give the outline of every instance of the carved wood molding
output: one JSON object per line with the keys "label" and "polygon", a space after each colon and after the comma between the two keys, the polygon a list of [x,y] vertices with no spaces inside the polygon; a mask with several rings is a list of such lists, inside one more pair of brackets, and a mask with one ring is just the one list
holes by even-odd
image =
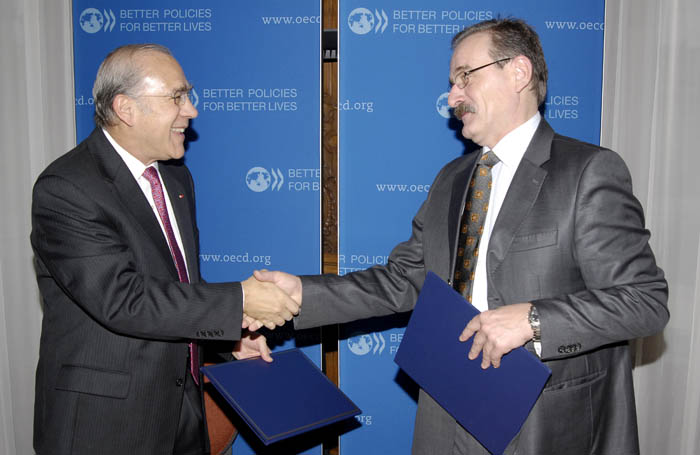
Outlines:
{"label": "carved wood molding", "polygon": [[337,194],[338,190],[337,183],[337,72],[337,62],[325,62],[323,66],[322,117],[322,250],[324,254],[337,254],[338,249],[337,240],[338,230],[337,226],[338,220]]}

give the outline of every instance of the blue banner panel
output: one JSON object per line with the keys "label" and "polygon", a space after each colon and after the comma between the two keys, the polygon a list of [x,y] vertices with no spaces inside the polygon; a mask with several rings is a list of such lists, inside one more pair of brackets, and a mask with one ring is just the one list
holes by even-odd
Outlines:
{"label": "blue banner panel", "polygon": [[[94,128],[92,86],[99,64],[109,51],[120,45],[131,43],[156,42],[170,48],[193,86],[192,100],[200,115],[191,122],[185,161],[196,183],[197,219],[200,232],[201,267],[204,278],[212,282],[244,280],[257,268],[279,269],[298,274],[315,274],[321,272],[320,231],[320,42],[320,0],[267,0],[263,2],[202,0],[195,3],[185,0],[73,0],[73,7],[77,138],[81,141]],[[295,332],[286,326],[267,337],[277,350],[298,346],[320,366],[319,330]],[[291,440],[283,449],[284,453],[321,453],[319,435],[315,439]],[[243,428],[233,450],[234,454],[260,453],[257,438]]]}
{"label": "blue banner panel", "polygon": [[[340,54],[339,89],[339,222],[339,268],[341,274],[385,263],[392,247],[410,236],[412,218],[427,195],[432,181],[442,166],[464,153],[465,144],[461,139],[461,124],[453,118],[447,104],[451,38],[465,27],[484,20],[502,17],[519,17],[531,24],[540,36],[549,68],[549,86],[544,117],[557,132],[594,143],[599,143],[603,52],[604,0],[581,2],[562,2],[554,0],[443,0],[428,2],[421,0],[341,0],[339,15]],[[391,318],[347,324],[341,329],[340,358],[340,382],[343,389],[364,412],[356,418],[361,426],[341,438],[341,454],[348,455],[365,453],[410,454],[415,407],[416,386],[401,373],[392,361],[402,336],[406,317]]]}

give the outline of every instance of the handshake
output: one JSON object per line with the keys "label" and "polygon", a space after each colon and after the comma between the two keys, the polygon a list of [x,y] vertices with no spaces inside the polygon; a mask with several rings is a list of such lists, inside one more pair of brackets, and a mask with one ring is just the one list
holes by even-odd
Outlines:
{"label": "handshake", "polygon": [[244,294],[243,317],[242,328],[254,331],[264,326],[272,330],[277,326],[281,326],[299,313],[302,302],[302,285],[299,277],[278,271],[256,270],[251,277],[241,283]]}

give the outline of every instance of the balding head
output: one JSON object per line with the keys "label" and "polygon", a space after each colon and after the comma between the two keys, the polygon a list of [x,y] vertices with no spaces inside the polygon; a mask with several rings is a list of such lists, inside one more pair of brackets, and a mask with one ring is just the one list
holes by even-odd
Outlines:
{"label": "balding head", "polygon": [[113,108],[113,102],[116,96],[120,94],[131,96],[137,96],[141,84],[145,76],[141,63],[142,57],[150,53],[160,53],[172,57],[171,52],[166,47],[156,44],[129,44],[115,49],[104,59],[99,68],[93,88],[93,97],[95,105],[95,122],[97,126],[104,128],[116,125],[118,118]]}

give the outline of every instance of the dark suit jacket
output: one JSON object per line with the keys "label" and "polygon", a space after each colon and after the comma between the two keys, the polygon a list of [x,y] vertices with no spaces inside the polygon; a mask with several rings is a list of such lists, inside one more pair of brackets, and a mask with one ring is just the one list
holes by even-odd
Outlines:
{"label": "dark suit jacket", "polygon": [[[486,258],[489,309],[518,302],[534,302],[541,318],[542,358],[554,372],[511,449],[522,455],[573,454],[619,455],[639,453],[630,355],[627,340],[659,332],[668,321],[667,284],[649,246],[641,206],[633,195],[628,169],[614,152],[555,134],[543,119],[517,170],[493,228]],[[454,269],[460,217],[477,152],[457,159],[445,166],[434,181],[428,196],[413,221],[412,236],[393,250],[386,265],[342,276],[303,277],[303,307],[294,324],[299,328],[343,322],[412,309],[428,269],[433,271],[450,284]],[[414,435],[413,452],[419,454],[451,453],[455,432],[455,422],[431,398],[421,391]]]}
{"label": "dark suit jacket", "polygon": [[182,238],[191,284],[180,283],[166,240],[152,210],[134,178],[99,128],[84,141],[47,167],[36,182],[33,195],[31,240],[35,253],[37,277],[44,305],[40,353],[36,379],[34,446],[38,453],[63,454],[172,454],[183,395],[183,381],[187,373],[188,340],[233,340],[241,338],[242,295],[239,283],[204,284],[200,280],[198,261],[198,232],[196,227],[192,177],[184,165],[174,162],[160,163],[160,172],[169,193]]}

